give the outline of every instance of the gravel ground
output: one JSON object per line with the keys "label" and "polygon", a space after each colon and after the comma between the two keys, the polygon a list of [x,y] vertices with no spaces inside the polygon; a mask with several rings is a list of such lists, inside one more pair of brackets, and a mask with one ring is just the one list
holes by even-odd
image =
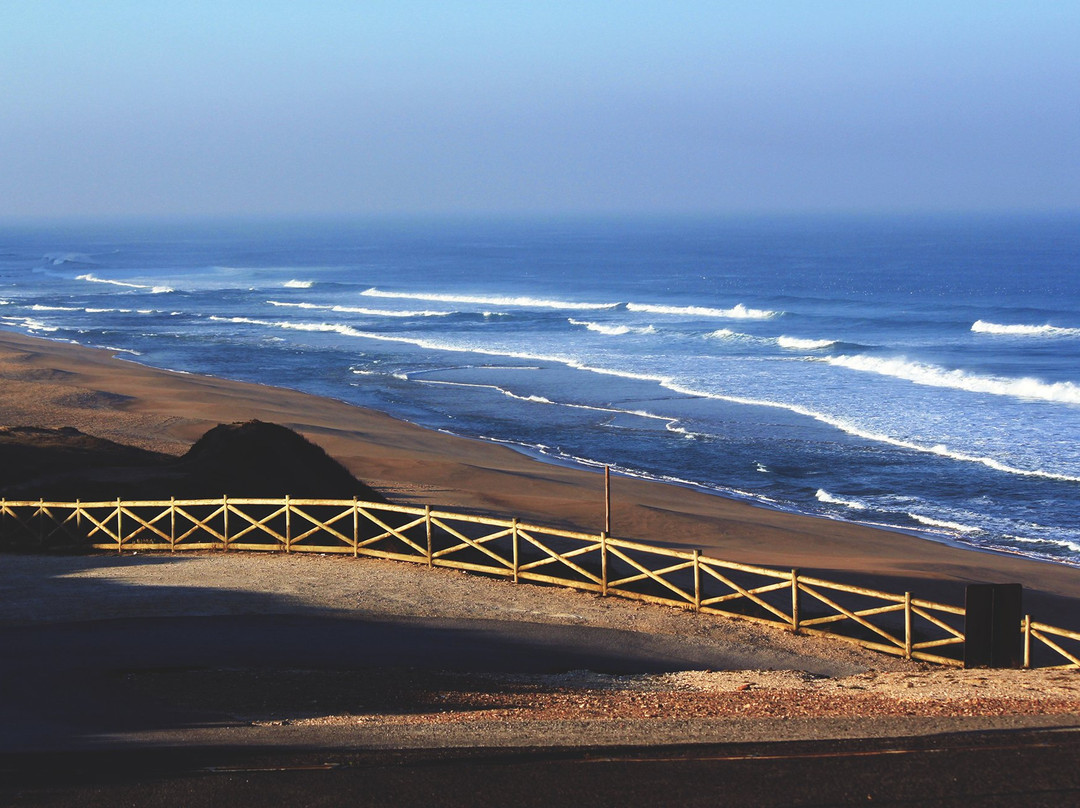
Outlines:
{"label": "gravel ground", "polygon": [[0,594],[6,605],[0,624],[14,627],[121,618],[268,614],[344,616],[360,620],[397,618],[459,621],[494,620],[546,625],[604,627],[678,642],[693,650],[734,653],[741,663],[731,669],[643,675],[609,675],[579,670],[544,675],[382,668],[358,670],[134,670],[123,674],[129,685],[145,693],[165,694],[172,705],[202,710],[218,725],[249,728],[308,727],[374,729],[471,725],[474,729],[583,722],[587,724],[710,722],[723,718],[761,721],[823,719],[822,726],[838,719],[978,719],[1054,717],[1069,724],[1080,715],[1080,670],[997,671],[938,668],[874,653],[837,641],[797,636],[779,629],[556,588],[513,583],[444,570],[370,559],[237,553],[191,556],[3,556]]}

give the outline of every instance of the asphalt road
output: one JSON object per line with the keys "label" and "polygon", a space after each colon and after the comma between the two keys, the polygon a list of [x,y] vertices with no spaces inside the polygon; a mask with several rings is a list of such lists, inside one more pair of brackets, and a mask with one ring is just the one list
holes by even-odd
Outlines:
{"label": "asphalt road", "polygon": [[392,752],[214,748],[190,749],[166,748],[39,755],[0,755],[0,804],[7,806],[237,806],[468,806],[487,805],[540,806],[797,806],[896,805],[934,808],[982,806],[1080,806],[1080,731],[1024,731],[944,735],[902,740],[862,740],[640,748],[399,751]]}

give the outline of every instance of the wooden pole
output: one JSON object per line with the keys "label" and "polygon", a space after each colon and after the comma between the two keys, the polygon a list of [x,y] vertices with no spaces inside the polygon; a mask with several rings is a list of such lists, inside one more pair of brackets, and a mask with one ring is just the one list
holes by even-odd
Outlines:
{"label": "wooden pole", "polygon": [[358,499],[355,495],[353,498],[353,556],[358,557],[359,533],[359,516]]}
{"label": "wooden pole", "polygon": [[176,515],[175,496],[170,496],[170,543],[171,551],[175,553],[176,547]]}
{"label": "wooden pole", "polygon": [[904,614],[905,628],[905,658],[910,660],[912,656],[913,639],[912,636],[912,598],[910,592],[905,592]]}
{"label": "wooden pole", "polygon": [[611,531],[611,502],[610,479],[610,467],[605,464],[605,523],[604,532],[609,535]]}
{"label": "wooden pole", "polygon": [[700,563],[700,557],[701,553],[700,549],[694,549],[693,567],[694,581],[694,605],[695,611],[700,611],[701,605],[701,586]]}
{"label": "wooden pole", "polygon": [[427,565],[430,569],[433,565],[433,544],[432,529],[431,508],[428,504],[425,508],[426,546],[427,560]]}
{"label": "wooden pole", "polygon": [[122,519],[121,500],[118,496],[116,506],[117,528],[118,554],[122,553],[123,536],[122,531]]}
{"label": "wooden pole", "polygon": [[229,547],[229,534],[228,530],[229,522],[229,517],[228,500],[227,495],[223,495],[222,499],[223,507],[223,551],[228,551]]}
{"label": "wooden pole", "polygon": [[514,583],[519,583],[519,547],[518,524],[518,519],[514,517],[512,525],[512,541],[513,563],[513,579]]}
{"label": "wooden pole", "polygon": [[1024,640],[1023,663],[1023,669],[1030,669],[1031,665],[1031,616],[1029,614],[1024,616],[1023,629]]}
{"label": "wooden pole", "polygon": [[799,610],[799,590],[798,581],[799,573],[798,569],[792,569],[791,574],[791,582],[792,630],[797,633],[799,630],[800,619]]}
{"label": "wooden pole", "polygon": [[285,549],[286,553],[291,553],[291,507],[289,494],[284,497],[285,508],[286,530],[286,536]]}
{"label": "wooden pole", "polygon": [[601,580],[601,595],[606,597],[608,584],[608,563],[607,540],[607,531],[601,533],[600,537],[601,551],[601,571],[602,575]]}

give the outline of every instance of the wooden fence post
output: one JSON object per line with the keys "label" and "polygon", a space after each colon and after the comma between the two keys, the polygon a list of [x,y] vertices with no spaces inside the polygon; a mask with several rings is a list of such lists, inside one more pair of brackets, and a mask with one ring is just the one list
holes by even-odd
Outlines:
{"label": "wooden fence post", "polygon": [[904,612],[905,634],[905,659],[911,659],[912,655],[913,642],[912,633],[912,598],[910,592],[905,592]]}
{"label": "wooden fence post", "polygon": [[223,504],[223,551],[227,552],[229,548],[229,534],[228,530],[229,522],[229,517],[228,496],[223,494],[222,500]]}
{"label": "wooden fence post", "polygon": [[433,542],[432,529],[431,508],[428,504],[425,508],[426,547],[427,565],[430,569],[433,565]]}
{"label": "wooden fence post", "polygon": [[799,603],[799,587],[798,583],[799,569],[792,569],[791,574],[791,599],[792,613],[791,624],[793,632],[798,633],[800,624]]}
{"label": "wooden fence post", "polygon": [[608,590],[608,563],[607,540],[607,532],[605,531],[600,533],[601,557],[601,595],[606,597]]}
{"label": "wooden fence post", "polygon": [[45,539],[44,514],[44,500],[39,498],[38,519],[38,539],[39,547],[43,548]]}
{"label": "wooden fence post", "polygon": [[701,588],[700,559],[701,551],[695,547],[693,561],[694,593],[694,608],[696,612],[700,612],[701,604]]}
{"label": "wooden fence post", "polygon": [[358,499],[355,495],[353,498],[353,553],[354,557],[358,557],[359,533],[359,516]]}
{"label": "wooden fence post", "polygon": [[610,476],[610,467],[605,464],[605,524],[604,533],[610,533],[611,529],[611,499]]}
{"label": "wooden fence post", "polygon": [[513,583],[519,583],[519,547],[518,524],[518,518],[512,519],[512,541],[513,563]]}
{"label": "wooden fence post", "polygon": [[291,504],[289,494],[284,497],[286,525],[286,536],[285,549],[286,553],[291,553]]}
{"label": "wooden fence post", "polygon": [[1031,616],[1028,614],[1024,616],[1023,627],[1024,645],[1023,652],[1023,669],[1030,669],[1031,665]]}
{"label": "wooden fence post", "polygon": [[118,497],[116,502],[117,532],[118,550],[118,554],[122,553],[123,538],[122,527],[122,517],[121,498]]}
{"label": "wooden fence post", "polygon": [[170,547],[172,552],[175,552],[176,544],[176,515],[175,496],[170,496]]}

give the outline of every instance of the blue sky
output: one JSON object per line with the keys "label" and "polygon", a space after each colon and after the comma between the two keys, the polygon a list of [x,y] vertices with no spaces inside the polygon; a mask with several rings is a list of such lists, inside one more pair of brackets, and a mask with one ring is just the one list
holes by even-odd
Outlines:
{"label": "blue sky", "polygon": [[1080,2],[814,2],[598,2],[421,2],[227,2],[5,0],[0,6],[0,217],[272,215],[399,213],[717,213],[825,211],[1079,210],[1080,186]]}

